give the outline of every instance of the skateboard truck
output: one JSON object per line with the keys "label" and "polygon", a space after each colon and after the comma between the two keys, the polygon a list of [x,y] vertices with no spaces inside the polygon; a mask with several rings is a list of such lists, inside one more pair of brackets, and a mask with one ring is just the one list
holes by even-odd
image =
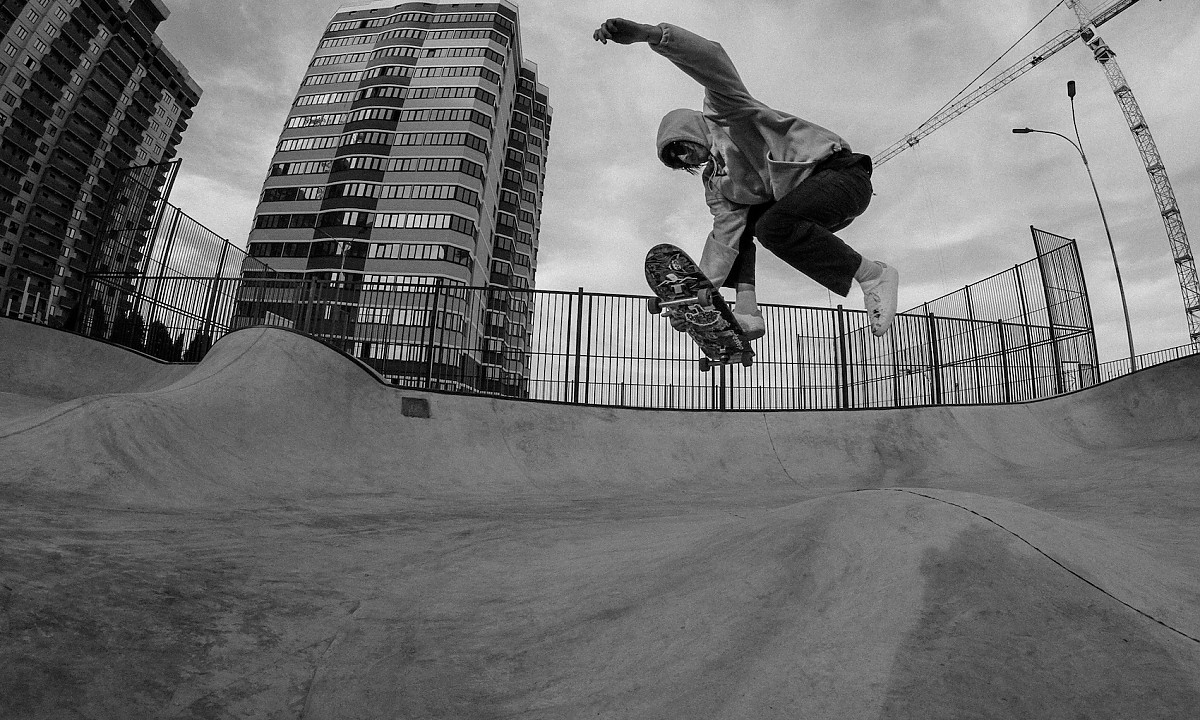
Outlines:
{"label": "skateboard truck", "polygon": [[747,367],[752,365],[755,354],[726,301],[685,252],[670,244],[661,244],[649,249],[646,259],[646,279],[655,296],[647,300],[647,309],[652,315],[667,314],[674,328],[685,333],[698,344],[705,355],[700,360],[700,370],[707,373],[713,365],[725,365],[738,362]]}
{"label": "skateboard truck", "polygon": [[685,297],[673,300],[663,300],[657,297],[648,298],[647,303],[647,307],[650,313],[656,315],[660,314],[662,311],[676,307],[699,304],[700,305],[712,305],[712,291],[707,288],[700,288],[693,297]]}

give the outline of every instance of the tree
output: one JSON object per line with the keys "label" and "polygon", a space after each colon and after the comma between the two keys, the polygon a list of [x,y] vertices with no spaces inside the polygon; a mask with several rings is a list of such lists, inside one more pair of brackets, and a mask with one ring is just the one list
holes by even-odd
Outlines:
{"label": "tree", "polygon": [[114,322],[112,332],[109,339],[113,342],[141,351],[145,349],[144,341],[145,333],[145,324],[141,314],[133,310],[129,310],[124,313],[119,314]]}
{"label": "tree", "polygon": [[92,320],[90,330],[90,336],[103,339],[107,335],[108,331],[107,322],[105,318],[105,313],[103,305],[100,300],[94,299],[90,305]]}
{"label": "tree", "polygon": [[146,339],[146,352],[155,357],[171,362],[178,361],[178,356],[173,357],[175,344],[167,327],[161,322],[156,320],[149,323]]}
{"label": "tree", "polygon": [[199,332],[194,337],[183,356],[183,362],[198,362],[204,358],[213,344],[213,339],[211,334],[203,332]]}

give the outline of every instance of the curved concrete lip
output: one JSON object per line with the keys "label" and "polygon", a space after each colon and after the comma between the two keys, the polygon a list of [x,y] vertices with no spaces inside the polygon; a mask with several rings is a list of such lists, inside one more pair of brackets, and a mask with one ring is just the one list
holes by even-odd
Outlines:
{"label": "curved concrete lip", "polygon": [[837,412],[695,412],[583,407],[437,394],[388,386],[345,357],[296,333],[258,327],[226,336],[198,366],[166,366],[45,328],[0,321],[0,488],[0,635],[0,717],[103,717],[964,718],[1188,717],[1200,703],[1200,525],[1198,521],[1199,358],[1176,361],[1073,395],[1024,405]]}

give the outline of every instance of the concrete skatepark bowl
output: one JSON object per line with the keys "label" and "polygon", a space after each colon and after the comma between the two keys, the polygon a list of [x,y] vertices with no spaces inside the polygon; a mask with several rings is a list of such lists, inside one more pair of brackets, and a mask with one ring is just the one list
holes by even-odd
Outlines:
{"label": "concrete skatepark bowl", "polygon": [[359,364],[306,337],[278,329],[246,329],[224,337],[198,366],[165,365],[116,347],[17,321],[0,321],[0,718],[1193,718],[1200,709],[1200,357],[1178,360],[1071,395],[1020,405],[828,412],[694,412],[586,407],[428,393],[385,385]]}

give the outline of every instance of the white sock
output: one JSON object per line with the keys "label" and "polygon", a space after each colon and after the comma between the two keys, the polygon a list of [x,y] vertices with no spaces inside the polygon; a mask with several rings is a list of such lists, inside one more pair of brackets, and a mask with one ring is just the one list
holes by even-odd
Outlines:
{"label": "white sock", "polygon": [[738,283],[736,290],[735,313],[745,315],[755,315],[759,312],[756,299],[755,286],[744,283]]}
{"label": "white sock", "polygon": [[882,277],[884,267],[881,263],[864,258],[853,278],[861,284]]}

